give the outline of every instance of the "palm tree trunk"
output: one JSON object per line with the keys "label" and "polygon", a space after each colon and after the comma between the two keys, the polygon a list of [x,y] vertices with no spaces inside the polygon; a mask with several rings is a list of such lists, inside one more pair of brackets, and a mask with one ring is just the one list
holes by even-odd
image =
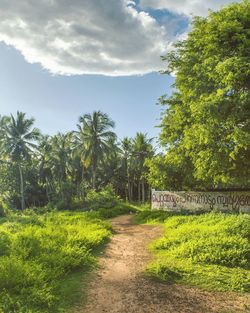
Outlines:
{"label": "palm tree trunk", "polygon": [[145,203],[145,187],[144,178],[142,181],[142,203]]}
{"label": "palm tree trunk", "polygon": [[128,185],[126,182],[125,189],[125,197],[126,201],[129,201],[129,196]]}
{"label": "palm tree trunk", "polygon": [[81,175],[81,182],[84,182],[84,168],[82,164]]}
{"label": "palm tree trunk", "polygon": [[133,183],[130,182],[130,189],[129,187],[130,193],[130,201],[133,201]]}
{"label": "palm tree trunk", "polygon": [[131,191],[130,186],[130,182],[128,179],[127,185],[128,199],[128,201],[131,201]]}
{"label": "palm tree trunk", "polygon": [[24,210],[25,208],[24,192],[24,186],[23,173],[20,162],[18,165],[20,177],[20,186],[21,202],[21,209]]}
{"label": "palm tree trunk", "polygon": [[46,194],[48,202],[50,202],[49,189],[49,184],[47,176],[45,179],[46,181]]}
{"label": "palm tree trunk", "polygon": [[96,169],[93,165],[92,170],[92,187],[95,191],[96,187]]}
{"label": "palm tree trunk", "polygon": [[132,200],[131,193],[131,184],[130,180],[129,175],[127,175],[126,190],[126,196],[128,199],[128,201],[131,201]]}
{"label": "palm tree trunk", "polygon": [[141,198],[141,187],[140,189],[141,185],[140,180],[138,183],[138,201],[140,204]]}

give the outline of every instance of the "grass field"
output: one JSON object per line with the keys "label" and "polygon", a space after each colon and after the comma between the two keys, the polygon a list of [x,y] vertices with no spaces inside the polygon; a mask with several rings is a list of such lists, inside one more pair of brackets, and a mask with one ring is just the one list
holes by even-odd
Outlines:
{"label": "grass field", "polygon": [[146,211],[139,214],[136,218],[136,222],[161,223],[164,227],[164,236],[153,242],[150,246],[151,251],[155,254],[155,259],[147,268],[147,274],[151,277],[170,282],[178,282],[201,287],[209,290],[226,291],[238,291],[243,292],[250,291],[250,246],[249,242],[250,232],[250,215],[233,215],[218,213],[212,213],[196,216],[171,216],[172,214],[161,212],[150,212]]}
{"label": "grass field", "polygon": [[[118,207],[102,209],[91,212],[50,212],[40,215],[28,210],[23,214],[12,214],[0,219],[0,313],[52,313],[63,312],[81,300],[84,295],[83,288],[87,289],[87,272],[97,267],[97,254],[112,235],[111,225],[105,219],[135,211],[135,207],[120,204]],[[210,290],[229,291],[248,291],[250,280],[249,251],[250,219],[249,215],[230,215],[215,213],[196,216],[189,216],[181,215],[175,216],[171,213],[142,210],[135,215],[135,223],[161,223],[165,231],[163,237],[151,243],[150,248],[155,255],[155,259],[147,268],[147,274],[151,277],[170,282],[176,282],[199,286]]]}
{"label": "grass field", "polygon": [[77,285],[84,271],[96,266],[96,262],[95,251],[105,243],[111,235],[111,228],[110,224],[102,220],[97,213],[64,213],[54,212],[40,216],[33,213],[29,215],[14,215],[7,218],[0,219],[0,312],[9,313],[31,313],[62,312],[69,304],[66,295],[79,289]]}

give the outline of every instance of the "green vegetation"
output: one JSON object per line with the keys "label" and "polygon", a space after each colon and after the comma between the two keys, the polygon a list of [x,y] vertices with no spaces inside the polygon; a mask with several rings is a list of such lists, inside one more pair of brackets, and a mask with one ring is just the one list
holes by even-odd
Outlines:
{"label": "green vegetation", "polygon": [[161,124],[160,142],[165,152],[156,155],[152,143],[145,133],[137,133],[135,137],[118,140],[114,130],[115,123],[108,115],[99,111],[81,116],[75,130],[51,136],[42,135],[34,126],[35,121],[24,113],[0,117],[0,313],[52,313],[62,312],[74,303],[79,294],[80,280],[86,277],[85,273],[96,266],[96,253],[112,234],[111,226],[105,219],[137,211],[136,207],[128,203],[143,203],[135,217],[135,223],[163,223],[166,234],[150,246],[157,259],[148,266],[147,275],[169,282],[179,282],[219,291],[248,291],[250,282],[249,265],[250,253],[249,241],[250,233],[250,221],[247,215],[230,215],[214,213],[196,216],[182,213],[152,212],[147,210],[151,187],[162,189],[206,189],[236,187],[250,187],[250,79],[250,54],[249,35],[250,3],[244,0],[211,14],[206,18],[194,17],[192,30],[186,40],[177,43],[174,50],[165,57],[168,62],[168,68],[164,73],[175,72],[175,89],[171,97],[162,96],[159,103],[164,106]]}
{"label": "green vegetation", "polygon": [[0,117],[0,200],[12,209],[22,209],[32,207],[53,207],[61,210],[82,208],[86,206],[90,209],[89,200],[93,203],[90,205],[100,208],[97,198],[95,204],[90,198],[110,185],[115,190],[115,194],[125,200],[143,202],[149,198],[150,190],[146,177],[149,169],[145,164],[145,160],[153,156],[152,140],[147,138],[145,134],[137,133],[135,138],[129,138],[119,141],[113,131],[114,123],[106,114],[99,111],[81,116],[77,125],[77,130],[64,134],[60,133],[54,136],[43,136],[34,126],[34,119],[28,119],[24,113],[19,112],[15,115]]}
{"label": "green vegetation", "polygon": [[27,312],[37,313],[42,312],[60,312],[67,303],[64,299],[72,296],[67,293],[70,289],[77,289],[77,285],[78,279],[72,279],[71,273],[81,276],[83,272],[96,266],[96,259],[94,255],[97,248],[101,247],[111,235],[111,226],[106,222],[100,219],[96,213],[83,213],[55,212],[49,213],[39,216],[30,211],[25,214],[19,215],[13,215],[1,219],[0,234],[0,312],[6,313]]}
{"label": "green vegetation", "polygon": [[162,223],[170,217],[177,214],[175,214],[175,213],[158,210],[152,211],[148,209],[144,210],[142,210],[138,212],[135,216],[134,220],[136,224],[157,224]]}
{"label": "green vegetation", "polygon": [[162,146],[167,150],[165,154],[158,155],[147,163],[150,168],[149,181],[153,187],[161,189],[180,189],[228,187],[249,187],[250,181],[250,82],[249,78],[250,68],[249,22],[250,18],[250,4],[248,0],[233,4],[216,12],[211,12],[207,18],[199,17],[194,18],[192,28],[186,40],[177,43],[174,50],[165,57],[168,62],[168,68],[165,73],[174,72],[176,77],[174,93],[169,97],[164,96],[160,98],[160,104],[163,105],[165,111],[162,117],[160,138]]}
{"label": "green vegetation", "polygon": [[250,291],[250,244],[249,240],[250,234],[250,219],[249,215],[228,215],[220,213],[213,213],[196,216],[177,216],[167,217],[167,214],[158,212],[147,213],[143,212],[143,215],[139,218],[143,221],[160,221],[164,220],[165,235],[161,238],[153,242],[150,247],[155,255],[155,260],[147,267],[147,274],[152,277],[169,282],[175,282],[184,283],[201,287],[211,290],[226,291]]}

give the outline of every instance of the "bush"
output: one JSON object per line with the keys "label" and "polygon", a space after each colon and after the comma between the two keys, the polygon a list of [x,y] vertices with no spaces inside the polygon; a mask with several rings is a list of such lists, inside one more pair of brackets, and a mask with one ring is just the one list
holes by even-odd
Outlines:
{"label": "bush", "polygon": [[126,203],[120,203],[119,205],[112,208],[102,208],[98,210],[98,213],[100,217],[106,219],[115,217],[121,215],[127,214],[136,213],[137,211],[134,207]]}
{"label": "bush", "polygon": [[9,210],[7,206],[8,205],[5,205],[0,199],[0,217],[6,217],[8,214]]}
{"label": "bush", "polygon": [[115,193],[112,187],[113,186],[108,186],[99,192],[98,192],[94,190],[90,190],[87,194],[85,201],[85,205],[88,209],[93,210],[97,210],[101,208],[108,209],[110,209],[121,204],[121,200]]}

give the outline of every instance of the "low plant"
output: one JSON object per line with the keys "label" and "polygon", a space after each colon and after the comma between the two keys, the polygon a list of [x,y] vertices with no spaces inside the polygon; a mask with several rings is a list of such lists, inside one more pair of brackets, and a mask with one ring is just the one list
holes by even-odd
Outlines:
{"label": "low plant", "polygon": [[0,217],[6,217],[8,215],[9,211],[8,207],[7,206],[4,202],[0,200]]}
{"label": "low plant", "polygon": [[[176,213],[163,211],[161,210],[140,210],[140,206],[134,220],[136,224],[151,224],[162,223],[170,217],[176,215]],[[179,212],[178,215],[180,214]]]}
{"label": "low plant", "polygon": [[111,235],[111,228],[110,224],[100,219],[100,217],[90,213],[51,212],[40,215],[30,212],[26,212],[26,215],[14,215],[9,218],[5,218],[0,227],[0,313],[39,313],[60,312],[64,309],[61,305],[62,300],[66,295],[61,293],[60,285],[70,273],[74,273],[79,270],[83,271],[96,266],[95,250],[103,245]]}
{"label": "low plant", "polygon": [[210,213],[198,216],[177,216],[164,219],[165,235],[151,244],[150,249],[155,253],[156,259],[147,267],[147,272],[150,276],[167,281],[176,281],[215,290],[224,291],[248,291],[250,287],[250,244],[249,240],[250,236],[250,216],[245,214],[239,215],[231,215],[219,213]]}
{"label": "low plant", "polygon": [[85,200],[85,207],[89,209],[90,210],[97,210],[101,208],[108,209],[109,209],[113,208],[117,206],[122,202],[120,198],[115,193],[111,185],[109,185],[102,190],[100,191],[90,190],[87,194]]}

